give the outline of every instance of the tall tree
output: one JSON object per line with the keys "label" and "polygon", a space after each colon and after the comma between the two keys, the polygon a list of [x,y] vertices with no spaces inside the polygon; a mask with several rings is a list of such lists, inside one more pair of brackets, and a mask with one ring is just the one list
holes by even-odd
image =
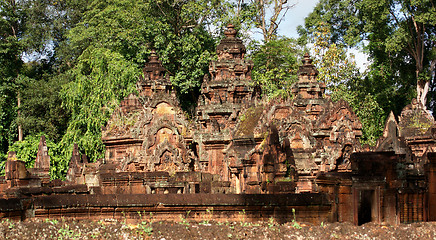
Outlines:
{"label": "tall tree", "polygon": [[287,0],[252,0],[252,4],[254,5],[256,10],[255,19],[255,26],[261,30],[263,37],[263,42],[268,42],[274,39],[278,36],[277,33],[279,26],[284,19],[289,9],[295,6],[295,3],[292,3]]}
{"label": "tall tree", "polygon": [[268,98],[281,97],[288,97],[290,92],[290,88],[297,79],[296,74],[298,67],[298,60],[303,54],[302,47],[298,45],[297,41],[293,39],[278,35],[278,30],[289,9],[295,6],[295,3],[285,0],[252,0],[245,11],[250,17],[250,26],[253,30],[257,29],[261,31],[262,37],[261,41],[256,40],[252,40],[248,47],[251,51],[250,56],[254,62],[253,76],[253,80],[262,87],[263,95]]}
{"label": "tall tree", "polygon": [[[399,91],[406,92],[410,87],[410,78],[413,77],[417,91],[415,92],[419,102],[425,106],[427,93],[431,74],[432,59],[430,53],[435,47],[435,32],[436,12],[433,0],[416,0],[412,1],[398,0],[365,0],[361,1],[353,0],[340,1],[336,0],[321,0],[310,15],[305,20],[305,28],[300,28],[300,32],[304,37],[312,36],[320,22],[326,22],[330,27],[333,34],[330,40],[334,42],[341,42],[351,46],[362,45],[366,42],[366,47],[373,63],[371,70],[373,75],[377,69],[382,71],[374,75],[387,74],[392,76],[390,85],[396,85]],[[402,71],[410,66],[414,67],[412,71]]]}
{"label": "tall tree", "polygon": [[[23,38],[25,25],[23,22],[25,15],[22,5],[14,0],[6,1],[4,0],[0,2],[0,62],[1,67],[0,72],[1,90],[5,95],[3,97],[9,101],[14,101],[16,105],[11,105],[7,103],[6,107],[11,107],[16,109],[20,107],[20,97],[17,83],[22,63],[21,56],[24,49],[24,45],[20,39]],[[18,139],[22,141],[22,130],[20,125],[18,125]],[[7,116],[8,120],[4,122],[11,124],[11,116]],[[14,116],[19,115],[19,111],[13,113]],[[2,129],[9,128],[11,125],[7,126],[3,126]],[[6,111],[2,110],[4,116]]]}
{"label": "tall tree", "polygon": [[66,173],[69,159],[70,159],[73,144],[76,143],[80,146],[81,151],[87,155],[91,161],[101,158],[104,153],[104,147],[101,140],[101,127],[105,125],[111,114],[118,105],[120,100],[128,94],[134,91],[135,84],[139,75],[139,70],[131,62],[126,60],[122,55],[105,48],[87,48],[78,59],[75,67],[63,76],[72,78],[70,82],[63,86],[61,93],[64,105],[71,113],[71,117],[66,131],[60,143],[62,157],[55,163],[56,167],[55,173],[57,177],[61,177]]}
{"label": "tall tree", "polygon": [[[58,31],[66,31],[65,26],[61,27],[55,24],[60,16],[69,15],[65,8],[60,7],[64,1],[34,0],[23,0],[19,1],[13,0],[1,0],[0,5],[0,60],[1,64],[0,75],[0,79],[3,91],[8,88],[16,93],[8,96],[16,102],[15,110],[13,111],[17,118],[24,119],[21,113],[22,101],[22,95],[26,88],[23,84],[26,80],[28,76],[25,68],[23,68],[23,59],[28,61],[33,59],[35,64],[40,64],[49,68],[46,61],[40,62],[41,59],[51,59],[53,52],[53,45],[55,45],[56,39],[62,38]],[[22,128],[21,121],[15,121],[18,125],[18,140],[23,140],[23,133],[27,130]],[[38,82],[41,79],[33,79]],[[50,65],[52,61],[47,63]]]}
{"label": "tall tree", "polygon": [[44,133],[47,138],[57,142],[61,139],[66,129],[66,125],[69,119],[69,113],[62,105],[62,100],[59,95],[63,85],[67,83],[68,79],[57,75],[53,70],[53,64],[45,59],[38,61],[28,62],[23,65],[22,73],[26,76],[21,83],[22,87],[21,95],[22,99],[22,104],[20,108],[21,115],[17,118],[17,122],[23,126],[23,132],[24,136],[32,135],[35,136]]}
{"label": "tall tree", "polygon": [[60,43],[67,41],[64,34],[80,17],[79,13],[83,8],[85,0],[60,1],[40,0],[0,0],[0,7],[0,134],[0,159],[4,158],[6,151],[17,140],[24,140],[26,135],[34,135],[28,137],[34,137],[42,132],[58,141],[65,130],[65,123],[68,119],[64,110],[58,94],[60,87],[64,82],[64,78],[56,78],[59,68],[55,65],[60,62],[60,55],[56,54]]}
{"label": "tall tree", "polygon": [[315,63],[319,72],[319,80],[326,83],[328,92],[329,92],[333,101],[344,100],[348,102],[355,113],[359,118],[363,125],[361,143],[364,144],[375,145],[377,138],[381,135],[384,125],[384,111],[379,105],[374,95],[366,91],[360,86],[364,84],[364,79],[354,61],[354,56],[348,56],[346,49],[343,45],[328,42],[331,37],[330,29],[327,24],[321,23],[318,28],[318,32],[315,32],[314,37],[313,50],[315,59]]}
{"label": "tall tree", "polygon": [[298,80],[297,75],[298,67],[300,63],[299,59],[304,53],[304,49],[298,45],[295,39],[284,37],[277,37],[276,39],[266,42],[266,43],[255,46],[250,56],[254,63],[254,67],[252,75],[254,81],[262,87],[263,95],[267,98],[283,97],[285,98],[289,97],[292,85]]}

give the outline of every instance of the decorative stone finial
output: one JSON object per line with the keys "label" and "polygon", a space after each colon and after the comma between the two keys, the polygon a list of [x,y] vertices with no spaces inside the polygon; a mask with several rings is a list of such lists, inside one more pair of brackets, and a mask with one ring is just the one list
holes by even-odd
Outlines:
{"label": "decorative stone finial", "polygon": [[228,24],[227,26],[227,30],[224,31],[224,33],[226,36],[226,38],[236,38],[237,30],[234,29],[234,25],[232,24]]}
{"label": "decorative stone finial", "polygon": [[37,155],[34,166],[34,168],[46,169],[45,170],[49,171],[50,167],[50,157],[48,154],[48,150],[46,142],[46,139],[44,135],[42,135],[39,143]]}
{"label": "decorative stone finial", "polygon": [[234,25],[230,24],[227,25],[227,30],[223,31],[227,38],[222,39],[217,47],[217,51],[218,59],[243,59],[246,52],[246,49],[241,39],[236,38],[237,31],[234,29]]}
{"label": "decorative stone finial", "polygon": [[309,54],[308,55],[307,51],[303,57],[302,63],[303,61],[303,66],[307,66],[312,65],[313,60],[311,59]]}
{"label": "decorative stone finial", "polygon": [[150,55],[149,60],[145,65],[143,69],[144,76],[146,79],[153,80],[164,79],[164,77],[166,70],[162,65],[162,63],[159,59],[154,49],[152,49]]}
{"label": "decorative stone finial", "polygon": [[149,63],[161,63],[161,61],[159,60],[155,50],[153,48],[151,51],[151,54],[149,58]]}
{"label": "decorative stone finial", "polygon": [[315,67],[312,63],[313,61],[307,52],[303,57],[302,61],[303,65],[299,67],[298,76],[299,80],[292,88],[292,93],[297,96],[301,99],[319,99],[323,98],[324,91],[326,86],[324,83],[318,82],[317,78],[318,72]]}
{"label": "decorative stone finial", "polygon": [[316,76],[317,76],[319,72],[317,71],[315,67],[312,63],[313,61],[308,53],[306,53],[303,57],[303,65],[299,67],[299,71],[298,72],[300,81],[316,81]]}

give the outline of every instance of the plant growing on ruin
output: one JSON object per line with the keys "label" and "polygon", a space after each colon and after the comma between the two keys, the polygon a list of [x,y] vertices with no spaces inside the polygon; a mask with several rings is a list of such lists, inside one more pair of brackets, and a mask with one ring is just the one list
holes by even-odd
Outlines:
{"label": "plant growing on ruin", "polygon": [[190,224],[188,220],[182,216],[180,216],[180,220],[179,224],[189,226]]}
{"label": "plant growing on ruin", "polygon": [[5,220],[2,220],[2,223],[6,223],[7,224],[9,229],[13,229],[15,226],[15,225],[10,219],[6,218]]}
{"label": "plant growing on ruin", "polygon": [[200,224],[204,225],[208,225],[213,218],[213,207],[206,209],[206,213],[201,215],[205,218]]}
{"label": "plant growing on ruin", "polygon": [[142,221],[138,226],[137,228],[138,228],[137,232],[142,235],[145,234],[149,236],[151,236],[151,235],[153,231],[153,229],[151,223],[147,223],[146,221]]}
{"label": "plant growing on ruin", "polygon": [[80,233],[79,236],[76,236],[73,230],[68,227],[70,226],[65,223],[58,231],[59,234],[58,237],[59,240],[66,239],[76,239],[76,237],[80,237]]}
{"label": "plant growing on ruin", "polygon": [[58,220],[54,219],[46,219],[45,222],[48,223],[53,224],[51,225],[56,225],[60,222]]}
{"label": "plant growing on ruin", "polygon": [[202,225],[209,225],[209,220],[203,220],[203,221],[198,224]]}
{"label": "plant growing on ruin", "polygon": [[418,128],[423,135],[431,126],[432,128],[432,123],[429,121],[421,121],[421,114],[417,112],[415,112],[412,117],[410,127],[414,128]]}
{"label": "plant growing on ruin", "polygon": [[274,227],[274,218],[271,216],[268,221],[268,227],[270,228]]}
{"label": "plant growing on ruin", "polygon": [[296,220],[295,210],[296,209],[292,208],[293,219],[292,222],[292,226],[297,229],[301,229],[302,228]]}

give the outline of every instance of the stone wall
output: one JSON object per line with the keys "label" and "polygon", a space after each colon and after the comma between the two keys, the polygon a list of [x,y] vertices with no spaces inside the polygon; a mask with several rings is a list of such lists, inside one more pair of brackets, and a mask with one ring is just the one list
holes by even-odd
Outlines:
{"label": "stone wall", "polygon": [[[111,218],[129,221],[141,220],[143,216],[157,220],[181,221],[182,218],[199,221],[207,220],[220,221],[267,221],[271,218],[279,222],[286,222],[294,219],[292,212],[295,211],[297,221],[317,224],[328,221],[331,208],[326,195],[309,193],[305,194],[253,195],[227,194],[191,194],[187,195],[179,194],[106,194],[102,195],[96,194],[84,194],[79,191],[74,194],[61,194],[62,192],[50,195],[46,192],[22,192],[27,195],[36,194],[31,197],[25,197],[5,199],[0,199],[1,217],[7,217],[22,220],[29,217],[45,219],[56,218],[92,219],[97,220]],[[81,187],[77,186],[76,191]]]}

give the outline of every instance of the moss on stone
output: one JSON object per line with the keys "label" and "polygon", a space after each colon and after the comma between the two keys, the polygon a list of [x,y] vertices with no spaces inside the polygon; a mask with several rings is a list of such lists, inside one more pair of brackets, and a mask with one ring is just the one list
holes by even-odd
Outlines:
{"label": "moss on stone", "polygon": [[240,122],[237,130],[235,135],[238,137],[253,136],[253,133],[256,126],[262,114],[264,108],[263,104],[258,106],[249,108],[244,114],[240,116]]}

